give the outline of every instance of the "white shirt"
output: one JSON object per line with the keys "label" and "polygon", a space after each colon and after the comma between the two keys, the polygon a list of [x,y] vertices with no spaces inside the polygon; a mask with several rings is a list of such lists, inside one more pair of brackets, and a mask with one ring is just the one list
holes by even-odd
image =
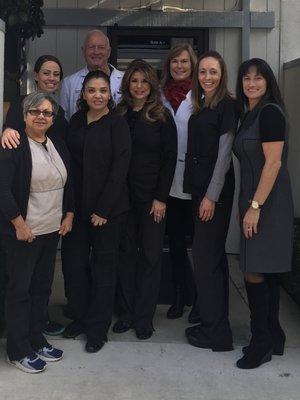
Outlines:
{"label": "white shirt", "polygon": [[[77,101],[80,95],[81,90],[83,81],[85,77],[89,71],[87,67],[86,67],[73,74],[68,76],[63,79],[62,84],[60,95],[60,103],[61,107],[65,110],[65,116],[68,121],[71,117],[77,110]],[[112,70],[110,77],[110,86],[113,99],[117,104],[121,97],[120,87],[124,73],[118,70],[109,64],[109,66]]]}
{"label": "white shirt", "polygon": [[165,97],[163,92],[161,96],[164,106],[168,108],[172,115],[174,119],[177,129],[177,144],[178,148],[177,155],[177,160],[175,172],[170,192],[170,196],[182,199],[191,199],[191,195],[183,192],[183,184],[185,164],[185,157],[187,150],[188,128],[188,122],[192,112],[191,90],[186,94],[186,99],[182,101],[175,115],[175,113],[169,101]]}

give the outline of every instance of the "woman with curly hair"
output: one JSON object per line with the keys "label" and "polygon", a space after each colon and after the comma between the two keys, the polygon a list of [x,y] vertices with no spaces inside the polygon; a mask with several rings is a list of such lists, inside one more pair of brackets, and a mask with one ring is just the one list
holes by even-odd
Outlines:
{"label": "woman with curly hair", "polygon": [[132,209],[132,224],[128,223],[129,235],[132,239],[127,244],[135,247],[138,261],[130,260],[131,264],[121,265],[120,286],[123,297],[123,311],[113,330],[119,333],[124,332],[133,326],[138,339],[147,339],[151,337],[153,332],[152,320],[154,315],[158,298],[161,270],[163,242],[165,230],[165,220],[166,204],[173,178],[176,162],[177,142],[176,127],[172,118],[161,102],[160,97],[159,85],[155,70],[146,61],[137,59],[131,62],[126,71],[122,83],[122,99],[118,107],[119,113],[125,117],[129,125],[132,141],[132,154],[128,178],[129,190]]}

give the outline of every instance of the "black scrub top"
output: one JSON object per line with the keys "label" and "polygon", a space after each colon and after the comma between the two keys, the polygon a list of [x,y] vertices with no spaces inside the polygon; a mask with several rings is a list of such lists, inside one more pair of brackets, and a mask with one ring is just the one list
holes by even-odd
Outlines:
{"label": "black scrub top", "polygon": [[[204,197],[212,177],[218,156],[220,137],[224,134],[234,131],[236,125],[237,115],[236,103],[234,99],[226,97],[219,102],[215,108],[205,107],[199,112],[190,117],[188,125],[188,139],[184,178],[183,191],[191,194],[196,197]],[[234,172],[232,162],[226,174],[225,181],[219,200],[225,197],[232,197],[234,190]]]}

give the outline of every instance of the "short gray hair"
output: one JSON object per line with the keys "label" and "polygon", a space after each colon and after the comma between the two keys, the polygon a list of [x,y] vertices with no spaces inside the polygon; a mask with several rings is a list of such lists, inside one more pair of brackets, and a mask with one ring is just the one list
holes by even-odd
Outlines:
{"label": "short gray hair", "polygon": [[33,92],[25,97],[23,101],[23,114],[25,115],[30,110],[28,109],[37,108],[43,101],[48,100],[51,104],[54,118],[56,117],[58,110],[59,106],[58,105],[51,95],[41,92]]}
{"label": "short gray hair", "polygon": [[94,29],[94,30],[89,31],[85,37],[83,45],[83,49],[85,49],[90,38],[92,36],[96,34],[105,38],[107,42],[108,48],[110,48],[110,42],[108,37],[103,31],[98,29]]}

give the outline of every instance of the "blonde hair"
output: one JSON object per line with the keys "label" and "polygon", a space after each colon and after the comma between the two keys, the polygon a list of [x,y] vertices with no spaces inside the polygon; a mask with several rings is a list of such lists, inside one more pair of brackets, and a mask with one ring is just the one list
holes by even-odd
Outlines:
{"label": "blonde hair", "polygon": [[187,43],[178,43],[171,48],[164,63],[161,80],[160,84],[162,89],[164,89],[167,84],[172,78],[171,74],[170,73],[170,66],[171,60],[180,55],[183,51],[187,51],[189,55],[191,64],[191,76],[192,78],[193,74],[197,60],[197,58],[193,49],[191,45]]}

